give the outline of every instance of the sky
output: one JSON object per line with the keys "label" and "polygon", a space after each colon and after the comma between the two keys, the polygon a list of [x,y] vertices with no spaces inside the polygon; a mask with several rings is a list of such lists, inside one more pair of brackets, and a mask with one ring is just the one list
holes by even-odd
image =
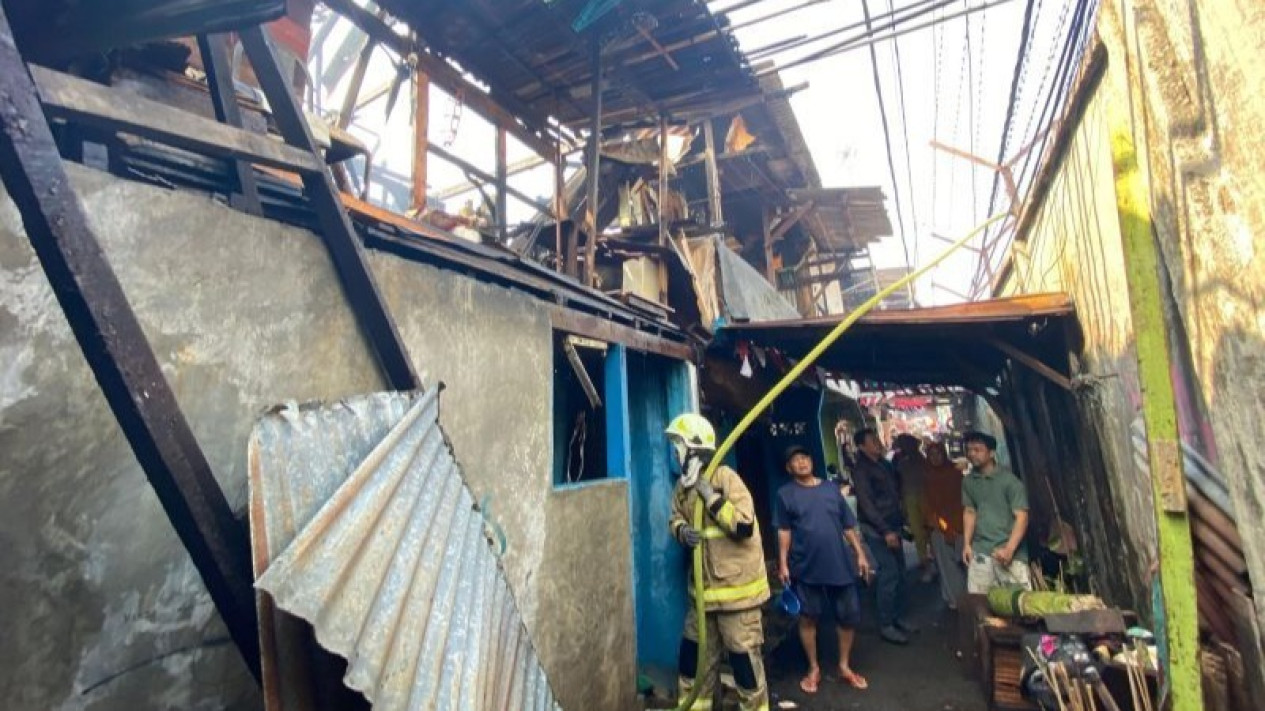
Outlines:
{"label": "sky", "polygon": [[[869,47],[862,46],[828,58],[783,70],[785,86],[808,83],[790,99],[825,187],[880,186],[886,195],[895,234],[870,248],[877,268],[924,265],[949,245],[939,235],[954,241],[987,218],[994,171],[931,147],[933,139],[995,162],[1001,143],[1027,0],[957,0],[901,27],[912,27],[988,4],[992,7],[873,45],[887,118],[896,183],[889,166]],[[773,44],[863,22],[862,0],[762,0],[728,14],[734,26],[778,13],[782,15],[736,31],[741,48],[749,53]],[[1053,82],[1053,65],[1066,28],[1071,0],[1034,0],[1031,38],[1022,68],[1008,153],[1013,155],[1035,133],[1035,110]],[[493,127],[437,89],[432,88],[429,139],[490,171],[494,163]],[[375,162],[404,177],[410,173],[411,100],[405,87],[388,122],[381,101],[359,114],[352,130],[375,150]],[[975,272],[978,255],[961,249],[916,284],[916,299],[925,306],[963,301]],[[511,184],[529,194],[547,197],[552,191],[551,168],[545,166],[512,178]],[[432,193],[463,182],[462,172],[432,154],[428,180]],[[771,56],[779,67],[860,32],[852,30]],[[380,50],[373,58],[365,92],[394,74],[390,57]],[[867,0],[872,18],[926,0]],[[532,208],[510,199],[510,218],[513,223],[532,216]],[[338,86],[316,106],[327,111],[338,107],[345,85]],[[511,163],[532,153],[512,139],[508,154]],[[739,5],[740,0],[718,0],[708,4],[714,13]],[[445,204],[451,212],[476,193],[469,193]],[[1008,202],[1001,195],[996,207],[1003,210]]]}

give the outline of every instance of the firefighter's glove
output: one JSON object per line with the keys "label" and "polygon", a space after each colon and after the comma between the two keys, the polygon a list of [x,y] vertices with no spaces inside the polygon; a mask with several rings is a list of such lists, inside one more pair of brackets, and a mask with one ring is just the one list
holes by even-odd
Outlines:
{"label": "firefighter's glove", "polygon": [[683,524],[678,531],[678,537],[681,544],[691,549],[697,547],[701,541],[701,537],[698,531],[688,524]]}
{"label": "firefighter's glove", "polygon": [[695,490],[705,503],[710,504],[715,493],[714,489],[706,479],[700,476],[694,486]]}

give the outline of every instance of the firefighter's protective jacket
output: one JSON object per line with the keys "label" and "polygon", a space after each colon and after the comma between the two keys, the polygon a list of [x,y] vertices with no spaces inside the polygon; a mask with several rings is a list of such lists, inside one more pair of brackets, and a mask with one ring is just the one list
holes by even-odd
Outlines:
{"label": "firefighter's protective jacket", "polygon": [[[707,611],[729,611],[749,609],[762,604],[770,595],[761,537],[750,492],[734,469],[720,465],[709,481],[716,494],[705,503],[704,523],[700,532],[704,556],[704,600]],[[671,534],[679,541],[682,527],[693,522],[694,506],[700,495],[692,488],[686,489],[678,482],[674,491],[669,526]],[[693,597],[694,579],[691,571],[689,587]]]}

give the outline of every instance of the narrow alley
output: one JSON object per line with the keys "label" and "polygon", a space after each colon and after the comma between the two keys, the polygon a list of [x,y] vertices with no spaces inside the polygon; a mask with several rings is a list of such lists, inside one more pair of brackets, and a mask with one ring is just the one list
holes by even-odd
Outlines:
{"label": "narrow alley", "polygon": [[1168,0],[0,0],[0,639],[0,707],[17,711],[344,711],[580,711],[834,709],[865,711],[1257,711],[1265,698],[1265,528],[1265,457],[1255,444],[1265,433],[1265,150],[1265,12],[1258,1]]}

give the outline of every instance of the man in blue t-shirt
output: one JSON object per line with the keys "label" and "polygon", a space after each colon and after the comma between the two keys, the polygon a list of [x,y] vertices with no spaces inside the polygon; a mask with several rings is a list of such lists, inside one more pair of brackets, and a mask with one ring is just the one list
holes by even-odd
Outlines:
{"label": "man in blue t-shirt", "polygon": [[[838,630],[840,679],[857,689],[867,689],[868,681],[851,669],[850,652],[860,615],[857,576],[869,580],[870,564],[858,533],[856,517],[844,498],[838,485],[820,480],[814,475],[812,458],[804,447],[794,446],[786,451],[785,464],[792,481],[779,489],[774,506],[779,544],[779,577],[784,585],[792,585],[802,604],[799,626],[800,637],[809,661],[809,671],[800,684],[805,693],[816,693],[821,680],[816,644],[818,622],[824,613],[833,616]],[[856,561],[855,568],[844,542],[852,546]]]}

